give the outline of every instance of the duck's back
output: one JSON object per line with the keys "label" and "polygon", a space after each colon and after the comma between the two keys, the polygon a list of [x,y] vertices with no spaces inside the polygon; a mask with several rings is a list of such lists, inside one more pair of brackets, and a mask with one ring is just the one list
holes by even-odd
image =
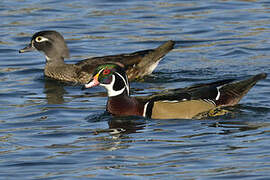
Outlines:
{"label": "duck's back", "polygon": [[139,78],[141,78],[146,75],[151,74],[158,64],[161,59],[171,50],[173,49],[175,42],[173,41],[168,41],[154,49],[143,50],[130,53],[97,57],[86,59],[75,64],[80,68],[79,74],[92,73],[96,67],[102,64],[114,62],[118,62],[124,65],[126,70],[126,73],[130,81]]}

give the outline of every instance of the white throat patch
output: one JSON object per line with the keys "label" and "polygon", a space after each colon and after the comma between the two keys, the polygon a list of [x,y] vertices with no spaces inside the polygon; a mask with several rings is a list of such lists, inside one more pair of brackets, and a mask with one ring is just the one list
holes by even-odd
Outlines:
{"label": "white throat patch", "polygon": [[[116,91],[113,88],[115,81],[116,77],[115,79],[115,75],[112,75],[112,82],[109,84],[103,84],[101,83],[100,85],[106,88],[108,92],[108,96],[110,97],[117,96],[123,93],[126,88],[128,94],[129,96],[129,87],[128,80],[127,81],[126,81],[127,78],[128,79],[127,77],[126,75],[126,78],[126,79],[125,79],[122,75],[117,72],[114,73],[117,74],[123,81],[125,85],[125,87],[120,90]],[[101,69],[98,73],[101,73],[104,69],[105,68]]]}
{"label": "white throat patch", "polygon": [[[49,58],[49,57],[45,55],[47,63],[48,62],[50,62],[51,58]],[[45,54],[45,53],[44,52],[44,54]]]}
{"label": "white throat patch", "polygon": [[111,97],[117,96],[123,93],[125,89],[125,87],[120,90],[116,91],[113,89],[113,86],[115,82],[115,75],[112,75],[112,82],[109,84],[99,84],[102,86],[106,88],[108,92],[108,96]]}

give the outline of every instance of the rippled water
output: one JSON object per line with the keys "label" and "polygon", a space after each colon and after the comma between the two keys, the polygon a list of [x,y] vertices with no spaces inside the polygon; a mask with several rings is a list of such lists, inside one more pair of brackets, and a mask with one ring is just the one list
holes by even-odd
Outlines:
{"label": "rippled water", "polygon": [[270,3],[266,1],[247,0],[191,1],[163,0],[147,1],[110,1],[106,0],[84,1],[68,1],[46,0],[42,1],[26,0],[1,0],[0,5],[0,122],[0,179],[157,179],[267,179],[270,175],[270,97],[269,78],[259,82],[237,106],[232,108],[230,115],[202,120],[154,120],[135,117],[123,118],[116,118],[104,113],[106,98],[105,89],[99,88],[83,91],[77,86],[72,86],[43,78],[44,56],[38,52],[19,54],[18,50],[28,44],[33,33],[42,30],[57,30],[63,34],[71,51],[71,57],[68,64],[87,57],[129,52],[156,47],[166,40],[171,39],[176,41],[176,48],[166,56],[152,75],[139,82],[132,82],[132,90],[134,95],[146,95],[168,88],[182,87],[195,83],[206,82],[226,78],[247,76],[262,72],[270,73],[270,20]]}

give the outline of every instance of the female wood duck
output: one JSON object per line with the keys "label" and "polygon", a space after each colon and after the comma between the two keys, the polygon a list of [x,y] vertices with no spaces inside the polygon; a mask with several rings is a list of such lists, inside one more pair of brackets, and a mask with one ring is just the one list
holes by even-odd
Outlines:
{"label": "female wood duck", "polygon": [[89,83],[85,84],[84,88],[89,88],[100,85],[106,88],[108,93],[107,110],[110,113],[117,116],[129,116],[131,115],[140,116],[157,119],[189,119],[198,117],[202,113],[214,111],[220,107],[231,106],[236,105],[247,92],[260,80],[266,78],[267,74],[262,73],[240,81],[237,81],[233,79],[229,79],[206,84],[193,85],[189,87],[170,90],[165,93],[154,95],[150,97],[142,98],[131,97],[130,92],[128,79],[123,66],[111,63],[109,64],[100,65],[95,71],[93,77]]}
{"label": "female wood duck", "polygon": [[83,60],[75,64],[67,64],[64,62],[64,58],[69,58],[69,51],[67,46],[62,35],[55,31],[41,31],[36,33],[32,37],[31,42],[28,46],[24,48],[19,51],[21,53],[37,50],[43,52],[46,57],[46,63],[44,71],[45,75],[51,78],[58,80],[80,83],[84,84],[88,82],[91,77],[94,70],[98,65],[110,62],[120,62],[127,67],[127,74],[130,80],[141,78],[146,75],[151,74],[154,69],[155,69],[159,62],[169,51],[173,49],[174,43],[173,41],[168,41],[155,49],[150,49],[136,52],[128,54],[123,54],[106,56],[100,57],[95,57]]}

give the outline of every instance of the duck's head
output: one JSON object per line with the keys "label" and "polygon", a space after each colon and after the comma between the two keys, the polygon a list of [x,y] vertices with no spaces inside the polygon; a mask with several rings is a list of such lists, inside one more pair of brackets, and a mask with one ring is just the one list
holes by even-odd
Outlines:
{"label": "duck's head", "polygon": [[42,31],[35,33],[32,37],[30,44],[24,48],[18,51],[21,53],[37,50],[43,52],[45,55],[47,60],[54,59],[61,59],[68,58],[69,56],[69,51],[67,46],[62,35],[59,33],[55,31]]}
{"label": "duck's head", "polygon": [[109,63],[111,64],[105,64],[101,65],[96,68],[92,78],[89,83],[85,84],[83,88],[91,88],[99,85],[104,87],[107,89],[109,98],[110,97],[117,96],[122,94],[126,94],[129,95],[129,84],[127,76],[123,65],[119,63],[120,64]]}

